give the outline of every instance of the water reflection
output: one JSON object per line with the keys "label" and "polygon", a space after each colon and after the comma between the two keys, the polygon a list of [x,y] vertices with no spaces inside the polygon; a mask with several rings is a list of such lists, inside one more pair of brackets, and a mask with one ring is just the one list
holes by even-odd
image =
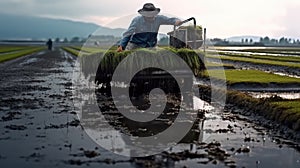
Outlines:
{"label": "water reflection", "polygon": [[[139,158],[132,158],[132,167],[152,166],[179,167],[184,166],[195,167],[204,165],[222,167],[225,165],[229,167],[235,165],[250,167],[269,167],[279,165],[281,166],[285,164],[289,167],[295,167],[299,166],[299,153],[291,147],[296,145],[287,146],[288,142],[279,138],[269,135],[269,130],[265,128],[261,127],[247,119],[234,115],[238,112],[229,113],[223,112],[219,112],[207,103],[196,97],[193,97],[193,111],[187,108],[185,112],[192,113],[197,113],[199,118],[194,123],[191,130],[188,133],[179,143],[172,147],[164,149],[164,152],[151,156]],[[116,106],[111,102],[112,96],[100,88],[96,90],[96,99],[90,98],[82,102],[83,109],[88,109],[87,114],[90,116],[82,119],[88,121],[83,124],[89,124],[91,128],[96,125],[97,129],[86,130],[90,135],[93,134],[105,144],[106,149],[125,156],[135,156],[138,150],[132,150],[131,146],[132,140],[139,136],[150,136],[169,127],[178,112],[177,107],[179,102],[178,97],[170,93],[167,97],[169,111],[158,117],[154,121],[149,123],[151,126],[146,127],[142,124],[140,125],[127,119],[116,110],[121,107],[125,110],[133,112],[136,107],[132,106]],[[132,100],[138,106],[144,104],[138,108],[145,109],[149,106],[149,97],[144,95]],[[158,102],[165,98],[164,96],[153,94],[154,97]],[[122,102],[126,97],[121,95],[113,100]],[[90,107],[95,100],[98,104],[96,109]],[[203,109],[206,112],[205,119],[200,115]],[[119,87],[124,88],[129,85],[123,84]],[[123,134],[130,135],[131,139],[129,139]],[[249,149],[248,153],[238,151],[247,151],[243,149]],[[111,125],[111,127],[106,127],[105,123]],[[119,84],[113,84],[114,88]],[[157,143],[158,149],[161,144]],[[179,133],[174,130],[174,134]],[[154,115],[158,115],[154,111]],[[145,115],[153,115],[147,113]]]}
{"label": "water reflection", "polygon": [[284,99],[291,99],[289,100],[296,99],[300,99],[300,92],[281,92],[283,93],[279,92],[280,93],[276,92],[248,92],[252,97],[257,98],[269,98],[274,96],[278,96]]}
{"label": "water reflection", "polygon": [[[178,111],[177,107],[179,102],[174,95],[170,94],[168,96],[168,102],[164,111],[161,115],[152,121],[145,124],[136,122],[125,117],[120,113],[112,102],[112,97],[98,91],[97,96],[98,105],[102,112],[92,112],[84,115],[82,119],[87,132],[90,135],[97,136],[94,139],[101,141],[101,145],[104,145],[106,149],[125,156],[134,156],[138,155],[139,150],[131,148],[133,140],[134,139],[141,136],[155,136],[172,125],[174,120],[178,115]],[[201,143],[203,139],[204,113],[209,108],[205,102],[195,96],[193,108],[183,112],[192,113],[197,113],[197,118],[192,127],[185,137],[178,143],[185,144]],[[123,108],[129,111],[133,111],[135,106],[124,106],[119,108]],[[83,109],[91,109],[90,103],[86,102],[83,105]],[[163,143],[157,142],[157,148],[164,147]],[[139,101],[147,99],[147,97],[139,96],[141,98],[133,101]],[[158,102],[163,95],[154,95]],[[114,101],[122,101],[123,97],[121,95],[118,99],[114,98]],[[179,133],[175,130],[170,136],[175,136]],[[180,122],[184,124],[191,121],[183,120]],[[105,123],[113,126],[111,127],[106,127]],[[172,146],[176,145],[177,142],[174,140],[173,144]],[[150,146],[149,150],[156,150]],[[149,104],[147,100],[142,103]],[[147,148],[147,146],[141,146],[141,148]],[[146,113],[145,115],[152,115]],[[128,135],[130,136],[124,136],[124,134]],[[168,150],[167,148],[162,150]]]}

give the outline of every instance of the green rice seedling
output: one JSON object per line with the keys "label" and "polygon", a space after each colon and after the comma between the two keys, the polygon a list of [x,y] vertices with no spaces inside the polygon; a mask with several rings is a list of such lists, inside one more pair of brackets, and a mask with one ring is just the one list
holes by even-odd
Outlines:
{"label": "green rice seedling", "polygon": [[45,49],[45,47],[31,47],[33,48],[26,49],[11,53],[4,54],[0,55],[0,62],[2,62],[14,59],[20,57],[31,54],[41,51]]}
{"label": "green rice seedling", "polygon": [[[291,83],[300,83],[300,79],[298,78],[294,78],[286,76],[282,76],[257,70],[225,70],[226,81],[228,85],[230,85],[238,83],[256,83],[261,84],[278,83],[282,84]],[[215,78],[223,80],[224,79],[220,79],[223,77],[224,70],[210,70],[210,73],[206,72],[205,75],[207,77]]]}
{"label": "green rice seedling", "polygon": [[34,47],[28,46],[0,46],[0,53],[12,52],[21,50],[33,48]]}

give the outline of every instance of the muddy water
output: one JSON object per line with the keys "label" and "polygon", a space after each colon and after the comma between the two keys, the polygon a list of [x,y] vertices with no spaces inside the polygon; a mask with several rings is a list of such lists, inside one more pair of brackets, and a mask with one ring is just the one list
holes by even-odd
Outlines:
{"label": "muddy water", "polygon": [[[275,47],[215,47],[214,49],[218,50],[222,52],[226,52],[236,54],[241,54],[250,55],[275,56],[296,56],[296,57],[300,55],[300,52],[298,51],[285,51],[283,47],[282,50],[284,51],[280,51],[276,50],[279,48]],[[274,53],[268,52],[263,52],[264,49],[270,50],[275,49]],[[253,52],[251,51],[247,51],[248,50],[263,50],[261,51]],[[213,51],[215,50],[211,50],[209,51]],[[245,50],[247,50],[246,51],[242,51]]]}
{"label": "muddy water", "polygon": [[[250,122],[247,118],[237,117],[237,119],[231,114],[228,113],[218,114],[214,112],[212,114],[208,114],[203,126],[203,137],[202,142],[213,142],[215,141],[220,142],[222,148],[230,154],[230,159],[224,161],[225,165],[229,166],[232,165],[236,165],[239,167],[281,167],[285,166],[290,167],[298,167],[300,163],[299,162],[299,152],[292,148],[287,145],[281,145],[287,142],[277,137],[270,136],[265,128],[260,127]],[[187,164],[196,165],[189,161],[184,161],[179,163],[182,165]],[[213,167],[222,167],[222,163],[221,165],[216,165]],[[225,164],[227,163],[231,163],[230,161],[235,164]]]}
{"label": "muddy water", "polygon": [[[249,117],[241,117],[238,110],[232,110],[221,112],[194,96],[194,109],[204,108],[208,110],[205,119],[200,120],[192,130],[190,136],[177,145],[168,149],[164,152],[151,157],[139,158],[132,158],[118,155],[106,150],[94,142],[84,131],[77,119],[78,107],[72,103],[76,99],[84,106],[88,106],[92,99],[81,97],[76,97],[72,95],[73,88],[72,83],[73,73],[76,58],[57,49],[53,51],[35,55],[0,65],[1,72],[0,101],[0,167],[72,167],[76,166],[81,167],[142,167],[146,166],[169,167],[181,167],[185,166],[192,167],[257,167],[299,167],[299,146],[295,143],[270,134],[270,130],[259,126]],[[112,132],[123,142],[119,130],[111,129],[105,131]],[[125,143],[119,143],[118,149],[126,151]],[[112,142],[109,137],[103,136],[108,142]],[[121,123],[116,123],[121,127]]]}
{"label": "muddy water", "polygon": [[109,165],[111,159],[116,158],[115,161],[121,161],[118,165],[123,166],[130,165],[129,159],[125,158],[109,153],[100,151],[99,146],[89,139],[79,124],[72,100],[71,83],[73,69],[75,58],[57,49],[55,51],[26,57],[3,64],[1,64],[0,111],[0,149],[0,167],[70,167],[83,164],[86,159],[90,161],[85,164]]}
{"label": "muddy water", "polygon": [[284,99],[290,99],[288,100],[296,99],[300,99],[300,93],[298,92],[282,92],[284,93],[278,92],[280,93],[276,92],[248,92],[252,97],[257,98],[269,98],[273,96],[278,96]]}
{"label": "muddy water", "polygon": [[[276,72],[274,74],[276,74],[281,76],[288,76],[288,77],[293,77],[293,78],[300,78],[300,76],[297,75],[290,75],[285,73]],[[269,73],[272,73],[272,72],[269,72]],[[268,71],[267,71],[268,72]]]}

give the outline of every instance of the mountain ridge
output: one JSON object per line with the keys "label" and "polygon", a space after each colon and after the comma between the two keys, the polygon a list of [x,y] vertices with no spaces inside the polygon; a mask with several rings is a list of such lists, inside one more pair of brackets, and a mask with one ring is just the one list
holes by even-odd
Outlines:
{"label": "mountain ridge", "polygon": [[67,38],[69,39],[75,37],[87,37],[97,31],[97,35],[106,35],[121,36],[125,29],[118,28],[114,29],[87,22],[75,21],[64,19],[57,19],[41,17],[27,16],[12,15],[4,14],[0,14],[0,23],[3,23],[0,27],[0,40],[31,39],[36,39],[59,38]]}

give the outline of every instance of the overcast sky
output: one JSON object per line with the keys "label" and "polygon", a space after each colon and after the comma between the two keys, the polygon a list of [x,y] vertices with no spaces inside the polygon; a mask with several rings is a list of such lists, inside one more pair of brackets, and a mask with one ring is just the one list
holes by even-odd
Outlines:
{"label": "overcast sky", "polygon": [[27,15],[52,17],[53,18],[64,18],[96,23],[100,25],[105,25],[113,27],[117,27],[121,26],[127,28],[131,19],[137,14],[137,10],[141,8],[145,2],[152,2],[157,7],[161,8],[162,13],[176,16],[182,19],[188,18],[192,16],[196,18],[199,25],[207,28],[209,38],[216,37],[224,38],[239,35],[248,35],[267,36],[277,38],[284,36],[289,37],[300,38],[300,0],[204,0],[115,0],[0,0],[0,12]]}

